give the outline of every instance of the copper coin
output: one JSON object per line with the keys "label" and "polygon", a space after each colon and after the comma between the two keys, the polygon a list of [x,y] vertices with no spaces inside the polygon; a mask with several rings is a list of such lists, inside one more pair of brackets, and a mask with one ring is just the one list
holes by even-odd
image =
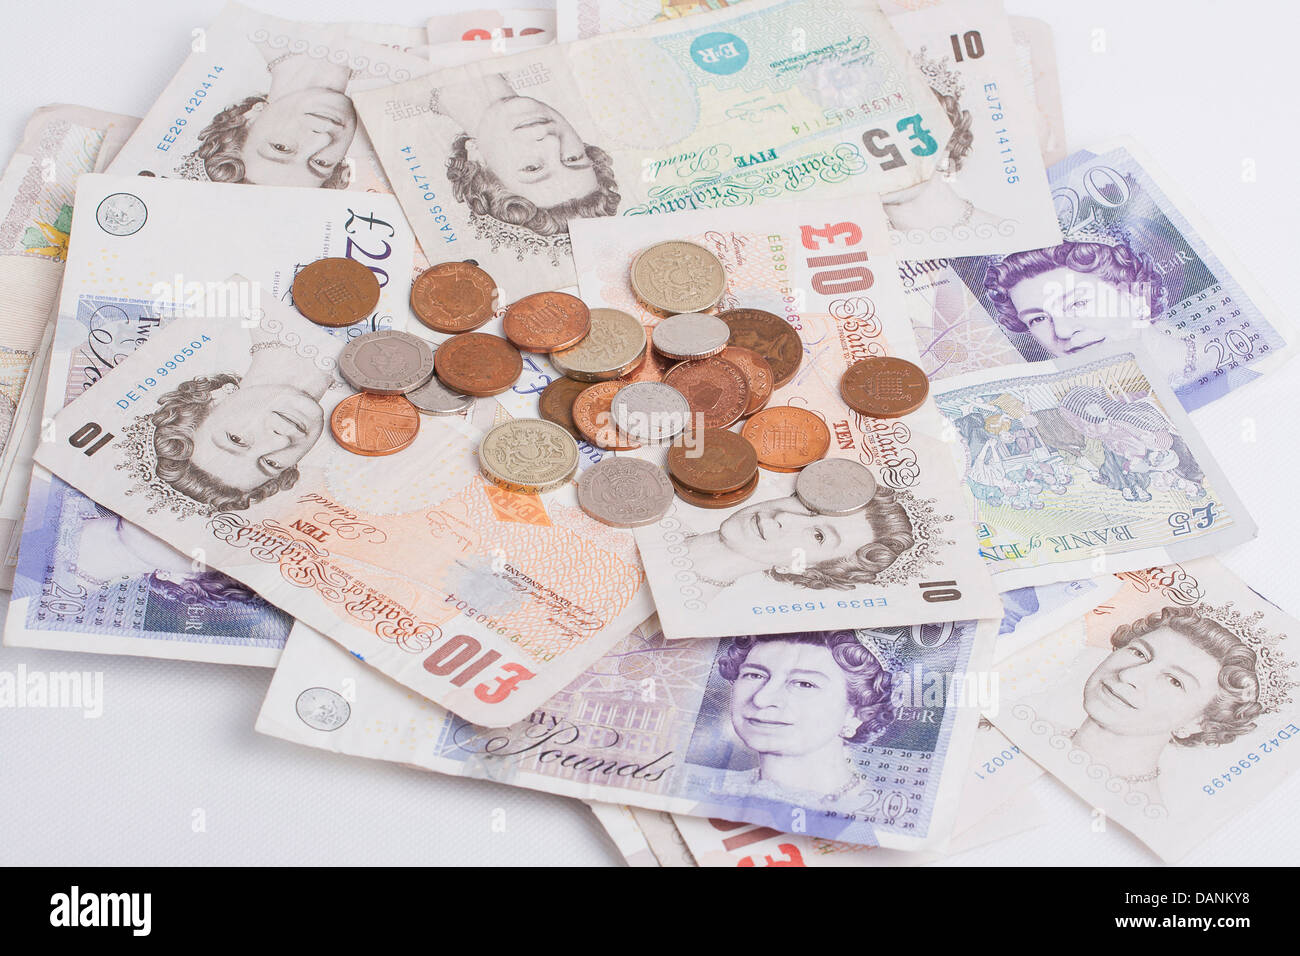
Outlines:
{"label": "copper coin", "polygon": [[775,471],[795,471],[825,456],[829,448],[831,437],[829,429],[821,418],[812,412],[802,408],[787,405],[766,409],[749,418],[740,434],[754,446],[760,466]]}
{"label": "copper coin", "polygon": [[562,426],[577,440],[586,440],[573,421],[573,405],[578,395],[587,388],[590,384],[562,377],[553,380],[544,388],[539,397],[539,413],[541,418]]}
{"label": "copper coin", "polygon": [[625,384],[646,381],[662,381],[668,370],[677,363],[673,360],[667,358],[651,348],[647,348],[645,355],[638,365],[630,371],[617,379]]}
{"label": "copper coin", "polygon": [[584,389],[575,399],[572,410],[574,422],[583,438],[591,444],[602,449],[618,451],[632,450],[640,446],[622,435],[615,426],[611,410],[613,398],[625,385],[620,381],[611,381],[594,384]]}
{"label": "copper coin", "polygon": [[690,432],[679,438],[670,446],[667,457],[668,474],[677,482],[698,493],[707,495],[728,493],[744,487],[757,475],[758,459],[754,446],[741,435],[722,429],[707,428]]}
{"label": "copper coin", "polygon": [[314,323],[329,327],[345,327],[369,316],[379,301],[380,287],[377,277],[368,267],[353,259],[332,257],[319,259],[307,265],[296,274],[291,289],[293,303],[300,313]]}
{"label": "copper coin", "polygon": [[486,272],[474,265],[463,262],[444,262],[433,266],[421,273],[412,284],[410,302],[413,312],[424,325],[438,332],[454,334],[478,329],[492,317],[497,307],[498,293],[495,282]]}
{"label": "copper coin", "polygon": [[663,383],[680,392],[686,399],[692,413],[692,418],[706,428],[725,428],[737,421],[744,413],[748,405],[750,395],[748,385],[744,375],[737,365],[718,357],[681,362],[664,375]]}
{"label": "copper coin", "polygon": [[717,314],[731,329],[729,344],[750,349],[763,356],[770,364],[774,377],[774,389],[779,389],[793,379],[800,365],[803,355],[803,344],[797,331],[779,316],[762,310],[752,309],[731,309]]}
{"label": "copper coin", "polygon": [[435,352],[435,371],[438,378],[452,390],[468,395],[483,397],[499,394],[508,390],[518,379],[522,372],[522,356],[513,345],[500,337],[485,333],[472,332],[456,335],[439,345]]}
{"label": "copper coin", "polygon": [[503,330],[509,341],[523,352],[545,353],[574,346],[586,336],[590,328],[591,317],[588,307],[577,297],[565,293],[548,291],[532,294],[513,303],[507,308],[503,322]]}
{"label": "copper coin", "polygon": [[751,481],[739,489],[723,494],[712,495],[696,491],[671,478],[674,489],[679,496],[688,503],[697,507],[713,509],[723,509],[732,507],[743,502],[752,496],[758,485],[759,477],[756,473]]}
{"label": "copper coin", "polygon": [[357,393],[343,400],[335,408],[330,417],[331,432],[338,443],[349,452],[365,456],[382,456],[395,453],[409,446],[415,439],[419,431],[420,415],[414,405],[402,396]]}
{"label": "copper coin", "polygon": [[841,395],[846,403],[861,414],[876,418],[895,418],[914,412],[924,404],[929,392],[928,379],[920,367],[904,359],[886,356],[870,356],[856,362],[845,371],[840,382]]}
{"label": "copper coin", "polygon": [[748,416],[754,414],[765,406],[769,400],[775,387],[775,378],[770,363],[760,354],[752,350],[741,346],[729,345],[718,357],[731,362],[741,370],[749,387],[750,398],[743,415]]}

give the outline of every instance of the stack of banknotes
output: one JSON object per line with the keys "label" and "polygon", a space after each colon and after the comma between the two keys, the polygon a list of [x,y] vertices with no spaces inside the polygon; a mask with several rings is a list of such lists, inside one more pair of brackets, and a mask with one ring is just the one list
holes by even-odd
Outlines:
{"label": "stack of banknotes", "polygon": [[[1171,180],[1128,138],[1067,152],[1051,29],[988,0],[699,0],[559,0],[558,11],[498,10],[434,17],[426,27],[290,22],[233,3],[211,24],[143,120],[60,104],[37,110],[0,182],[0,287],[10,311],[0,331],[0,546],[10,599],[5,645],[275,667],[255,730],[299,744],[584,799],[631,865],[914,865],[1008,836],[1044,822],[1031,785],[1046,772],[1171,862],[1268,794],[1300,761],[1300,624],[1216,560],[1258,530],[1188,415],[1277,368],[1295,347],[1296,332]],[[754,497],[728,510],[675,502],[658,523],[627,530],[597,524],[578,507],[575,482],[532,496],[495,487],[478,470],[483,433],[511,417],[537,417],[539,392],[562,373],[536,353],[512,390],[423,424],[412,448],[384,462],[340,453],[326,434],[235,507],[213,505],[256,464],[212,436],[201,382],[250,376],[258,325],[303,362],[326,371],[351,337],[388,328],[439,340],[409,309],[412,278],[433,263],[471,260],[497,279],[501,305],[551,289],[658,323],[627,282],[638,251],[666,239],[696,242],[725,264],[728,286],[717,308],[760,308],[783,318],[803,344],[800,372],[771,399],[821,416],[838,455],[867,465],[881,489],[865,513],[811,517],[794,496],[794,475],[762,470]],[[375,312],[352,327],[299,335],[290,291],[298,270],[325,255],[369,266],[383,286]],[[849,410],[837,392],[845,368],[872,354],[908,359],[930,376],[930,399],[906,418],[876,419]],[[579,473],[613,453],[582,443]],[[322,408],[346,391],[336,373]]]}

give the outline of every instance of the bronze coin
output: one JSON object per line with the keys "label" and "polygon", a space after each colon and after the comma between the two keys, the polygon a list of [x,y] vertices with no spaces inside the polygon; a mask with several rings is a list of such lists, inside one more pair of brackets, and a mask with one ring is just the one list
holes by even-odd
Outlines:
{"label": "bronze coin", "polygon": [[319,259],[307,265],[295,275],[291,288],[293,303],[300,313],[314,323],[329,327],[345,327],[369,316],[379,301],[380,287],[377,276],[367,267],[354,259],[331,257]]}
{"label": "bronze coin", "polygon": [[513,345],[500,337],[485,333],[471,332],[456,335],[439,345],[435,352],[435,374],[447,387],[463,394],[479,397],[491,396],[507,391],[518,379],[522,372],[522,356]]}
{"label": "bronze coin", "polygon": [[590,384],[563,377],[552,380],[539,395],[539,413],[541,418],[562,426],[577,440],[586,440],[573,421],[573,405],[578,395],[587,388]]}
{"label": "bronze coin", "polygon": [[590,311],[583,301],[566,293],[549,291],[532,294],[513,303],[507,308],[503,322],[503,330],[509,341],[522,351],[537,353],[546,353],[574,346],[586,336],[590,328]]}
{"label": "bronze coin", "polygon": [[667,372],[676,362],[663,356],[651,348],[647,348],[645,356],[636,367],[618,379],[625,384],[647,381],[657,382],[662,381]]}
{"label": "bronze coin", "polygon": [[330,423],[331,432],[338,444],[353,454],[367,456],[384,456],[403,450],[414,441],[419,431],[420,415],[414,405],[403,396],[381,395],[362,392],[340,401],[331,414]]}
{"label": "bronze coin", "polygon": [[412,284],[410,302],[413,312],[424,325],[438,332],[453,334],[471,331],[480,327],[492,318],[497,306],[498,292],[494,280],[482,269],[465,262],[444,262],[433,266],[421,273]]}
{"label": "bronze coin", "polygon": [[675,491],[686,502],[697,507],[713,509],[723,509],[732,507],[743,502],[752,496],[758,485],[759,477],[757,472],[750,482],[738,489],[724,494],[715,495],[698,492],[670,477]]}
{"label": "bronze coin", "polygon": [[626,451],[641,447],[636,443],[632,442],[620,433],[615,425],[611,411],[612,399],[626,384],[617,380],[594,384],[584,389],[573,402],[572,413],[575,424],[585,440],[599,448],[616,451]]}
{"label": "bronze coin", "polygon": [[779,316],[762,310],[752,309],[731,309],[717,314],[732,329],[728,344],[751,349],[764,357],[770,364],[774,377],[774,389],[779,389],[792,380],[802,362],[803,344],[797,331]]}
{"label": "bronze coin", "polygon": [[679,391],[686,399],[692,413],[693,420],[700,421],[704,428],[725,428],[737,421],[744,414],[749,402],[750,394],[746,378],[738,366],[720,357],[714,357],[683,362],[670,369],[664,377],[663,382]]}
{"label": "bronze coin", "polygon": [[731,362],[740,369],[745,378],[750,390],[749,402],[743,414],[749,416],[762,409],[770,399],[775,386],[775,378],[770,363],[760,354],[750,349],[730,344],[718,357]]}
{"label": "bronze coin", "polygon": [[702,430],[694,430],[679,438],[670,446],[667,457],[667,466],[670,476],[678,483],[698,493],[709,495],[724,494],[744,487],[756,476],[758,468],[757,454],[752,444],[739,434],[722,429],[707,428]]}
{"label": "bronze coin", "polygon": [[841,395],[849,406],[863,415],[876,418],[895,418],[914,412],[924,404],[929,392],[928,379],[920,367],[904,359],[887,356],[870,356],[856,362],[845,371],[840,382]]}
{"label": "bronze coin", "polygon": [[805,409],[787,405],[768,408],[750,418],[740,433],[754,446],[760,466],[773,471],[795,471],[825,456],[829,448],[831,437],[829,429],[819,416]]}

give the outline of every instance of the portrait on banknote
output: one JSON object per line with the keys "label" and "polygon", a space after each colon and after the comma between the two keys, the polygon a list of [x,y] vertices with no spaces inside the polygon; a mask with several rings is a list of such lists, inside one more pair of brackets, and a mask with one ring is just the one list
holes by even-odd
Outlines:
{"label": "portrait on banknote", "polygon": [[1166,859],[1174,859],[1235,808],[1257,798],[1268,778],[1287,772],[1289,741],[1300,733],[1293,714],[1297,663],[1289,646],[1294,622],[1212,559],[1121,574],[1122,590],[1083,617],[1003,663],[1003,703],[991,720],[1036,761],[1142,838]]}
{"label": "portrait on banknote", "polygon": [[[542,237],[568,233],[568,219],[614,215],[620,201],[612,157],[597,145],[589,144],[562,113],[544,101],[515,91],[507,75],[487,72],[484,76],[431,90],[429,105],[432,114],[456,125],[445,167],[455,200],[464,204],[473,216],[491,218],[505,227],[517,227]],[[506,232],[503,239],[508,245],[513,234]]]}
{"label": "portrait on banknote", "polygon": [[322,367],[317,356],[299,351],[290,341],[262,329],[253,330],[248,363],[242,371],[223,371],[182,381],[158,397],[156,410],[138,415],[128,427],[121,462],[135,477],[139,491],[155,503],[183,512],[243,510],[294,486],[299,478],[297,463],[309,452],[324,431],[324,412],[320,400],[333,381],[332,367]]}

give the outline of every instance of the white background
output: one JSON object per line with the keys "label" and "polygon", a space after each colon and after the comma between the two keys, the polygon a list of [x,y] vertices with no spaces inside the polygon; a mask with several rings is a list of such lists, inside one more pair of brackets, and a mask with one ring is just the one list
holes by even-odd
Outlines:
{"label": "white background", "polygon": [[[104,715],[89,721],[76,711],[0,709],[0,864],[127,865],[156,864],[617,864],[621,858],[585,806],[563,798],[319,752],[255,734],[251,728],[271,672],[228,666],[0,648],[0,670],[91,670],[104,674]],[[1277,303],[1299,325],[1287,281],[1295,278],[1300,198],[1294,71],[1300,47],[1300,7],[1282,0],[1222,2],[1183,0],[1006,0],[1010,12],[1040,17],[1054,26],[1069,149],[1074,151],[1123,133],[1135,136],[1193,200]],[[0,50],[5,95],[0,103],[0,162],[7,161],[32,110],[63,101],[141,117],[188,53],[191,33],[219,13],[221,0],[48,0],[35,4],[6,3]],[[1231,552],[1224,560],[1257,590],[1300,617],[1300,514],[1293,499],[1300,465],[1300,365],[1300,360],[1192,416],[1261,529],[1258,539]],[[1051,816],[1048,825],[950,859],[953,865],[1028,864],[1143,865],[1159,861],[1119,826],[1095,833],[1089,807],[1048,777],[1033,786]],[[1300,860],[1300,773],[1254,808],[1211,836],[1185,860],[1191,864],[1293,864]],[[431,14],[482,6],[492,0],[253,0],[253,6],[282,17],[312,20],[370,20],[419,25]],[[504,810],[504,832],[492,828],[497,808]],[[207,829],[194,833],[195,811],[202,811]],[[520,5],[550,6],[549,0],[518,0]],[[1255,181],[1242,177],[1253,160]]]}

